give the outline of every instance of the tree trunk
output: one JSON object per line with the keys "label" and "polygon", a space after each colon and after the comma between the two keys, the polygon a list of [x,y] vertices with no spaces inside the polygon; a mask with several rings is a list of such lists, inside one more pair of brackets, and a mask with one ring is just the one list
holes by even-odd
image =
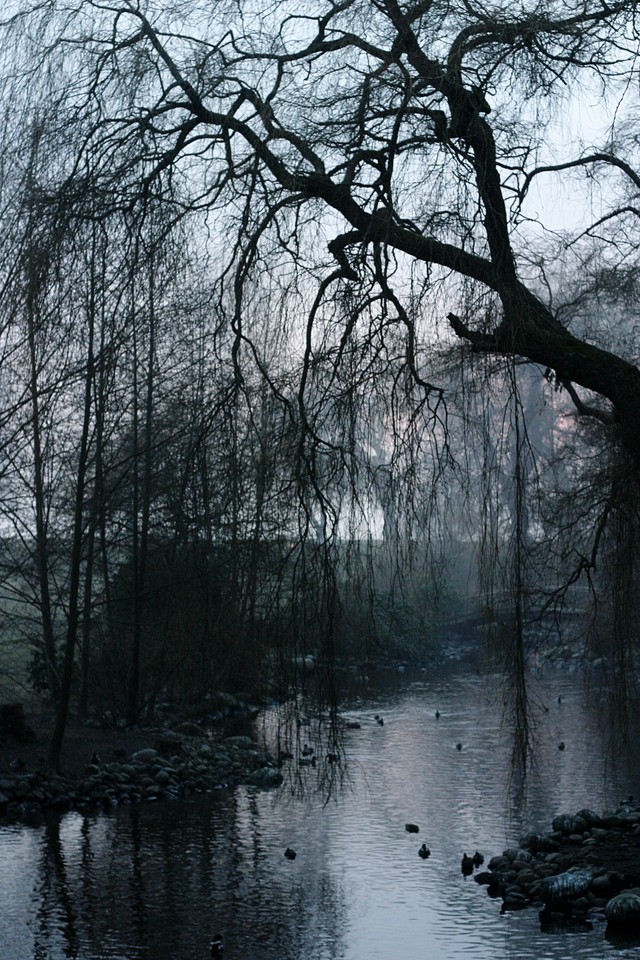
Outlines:
{"label": "tree trunk", "polygon": [[95,321],[93,305],[89,305],[88,330],[87,366],[85,380],[83,419],[76,482],[72,545],[70,561],[70,578],[67,625],[60,695],[54,729],[49,750],[49,763],[57,771],[60,766],[60,758],[70,704],[79,615],[79,599],[81,578],[85,489],[90,432],[92,387],[94,376],[94,333]]}
{"label": "tree trunk", "polygon": [[41,413],[39,396],[35,293],[33,287],[37,281],[31,276],[27,313],[30,367],[30,383],[33,439],[34,501],[36,526],[35,549],[40,599],[39,604],[43,637],[43,649],[48,689],[56,704],[60,695],[60,680],[58,669],[54,632],[49,577],[49,558],[47,524],[47,508],[44,479],[45,466],[42,446],[41,427]]}

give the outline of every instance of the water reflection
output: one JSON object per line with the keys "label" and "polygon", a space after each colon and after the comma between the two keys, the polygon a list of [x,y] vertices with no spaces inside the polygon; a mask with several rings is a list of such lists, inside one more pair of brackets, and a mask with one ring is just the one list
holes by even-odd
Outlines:
{"label": "water reflection", "polygon": [[[221,932],[229,960],[407,960],[505,957],[544,958],[632,956],[635,948],[608,943],[601,929],[590,933],[542,932],[536,911],[500,914],[500,906],[460,870],[461,855],[479,849],[490,856],[529,828],[544,827],[560,809],[602,808],[637,790],[633,752],[615,770],[607,758],[596,709],[579,685],[564,677],[549,677],[536,693],[550,708],[539,721],[537,762],[525,790],[511,770],[511,746],[502,721],[500,684],[495,677],[463,674],[388,682],[369,697],[353,696],[346,712],[362,726],[347,733],[349,787],[327,804],[323,795],[292,796],[287,786],[276,794],[249,789],[214,793],[199,800],[122,808],[102,817],[70,814],[36,828],[14,827],[0,831],[0,956],[13,960],[138,960],[207,960],[210,940]],[[408,834],[403,827],[409,820],[421,826],[419,835]],[[423,841],[432,851],[427,861],[417,855]],[[284,858],[286,846],[298,851],[295,861]],[[383,727],[374,721],[375,712],[385,715]]]}

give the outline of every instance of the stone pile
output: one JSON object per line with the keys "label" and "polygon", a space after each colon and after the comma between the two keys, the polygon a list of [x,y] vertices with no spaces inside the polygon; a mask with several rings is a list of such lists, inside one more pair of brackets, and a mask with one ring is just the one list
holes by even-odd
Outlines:
{"label": "stone pile", "polygon": [[541,909],[540,918],[543,927],[563,926],[583,929],[592,925],[593,921],[607,921],[608,929],[640,933],[640,809],[624,802],[617,810],[600,815],[586,808],[575,814],[563,814],[554,818],[551,831],[546,834],[529,834],[521,838],[519,846],[505,850],[488,862],[489,869],[475,875],[476,882],[487,886],[489,895],[502,898],[503,911],[531,906]]}
{"label": "stone pile", "polygon": [[43,767],[34,771],[25,769],[0,772],[0,819],[5,821],[38,819],[45,809],[66,810],[108,809],[119,804],[182,798],[194,793],[246,783],[262,787],[275,786],[282,782],[282,776],[271,757],[250,738],[242,736],[228,737],[214,741],[207,738],[206,732],[190,725],[191,729],[162,735],[153,748],[139,750],[130,757],[89,763],[80,778],[69,778],[52,772]]}

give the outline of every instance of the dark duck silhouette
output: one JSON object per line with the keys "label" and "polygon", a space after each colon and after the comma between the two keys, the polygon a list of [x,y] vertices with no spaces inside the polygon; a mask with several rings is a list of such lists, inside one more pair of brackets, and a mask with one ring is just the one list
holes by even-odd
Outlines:
{"label": "dark duck silhouette", "polygon": [[474,863],[473,858],[464,853],[462,858],[461,865],[461,869],[462,873],[466,876],[470,875],[473,871],[474,867]]}
{"label": "dark duck silhouette", "polygon": [[418,855],[423,859],[427,859],[431,854],[430,850],[424,842],[418,851]]}
{"label": "dark duck silhouette", "polygon": [[219,936],[215,936],[217,937],[210,943],[210,956],[215,960],[222,957],[224,950],[224,944],[222,940]]}
{"label": "dark duck silhouette", "polygon": [[475,867],[478,867],[484,863],[484,856],[476,850],[471,859]]}
{"label": "dark duck silhouette", "polygon": [[287,847],[284,852],[284,856],[289,860],[293,860],[296,859],[297,854],[296,853],[292,848]]}

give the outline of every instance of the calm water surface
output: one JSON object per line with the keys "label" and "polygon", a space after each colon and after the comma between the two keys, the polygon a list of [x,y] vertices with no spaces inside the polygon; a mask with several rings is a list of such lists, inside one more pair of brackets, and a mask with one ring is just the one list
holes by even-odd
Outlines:
{"label": "calm water surface", "polygon": [[[383,689],[351,700],[345,712],[363,726],[346,734],[349,757],[347,784],[335,800],[309,790],[306,797],[292,796],[290,784],[272,793],[246,788],[210,794],[193,801],[123,807],[108,815],[69,814],[38,827],[14,826],[0,830],[0,960],[208,960],[210,939],[220,932],[226,944],[225,960],[436,960],[514,958],[530,960],[640,956],[639,947],[617,948],[607,942],[602,927],[585,934],[541,933],[536,910],[500,914],[500,903],[459,870],[462,853],[479,849],[488,857],[513,844],[526,828],[547,828],[554,813],[588,806],[600,810],[639,790],[637,754],[612,765],[599,727],[597,697],[590,704],[579,679],[549,675],[538,692],[549,708],[539,720],[537,763],[524,795],[512,778],[510,733],[502,723],[498,680],[460,669],[455,676],[394,677]],[[433,852],[429,860],[420,860],[417,849],[424,840]],[[408,834],[403,827],[410,820],[420,825],[420,834]],[[298,852],[294,862],[283,857],[287,845]],[[384,716],[384,727],[374,721],[376,711]]]}

